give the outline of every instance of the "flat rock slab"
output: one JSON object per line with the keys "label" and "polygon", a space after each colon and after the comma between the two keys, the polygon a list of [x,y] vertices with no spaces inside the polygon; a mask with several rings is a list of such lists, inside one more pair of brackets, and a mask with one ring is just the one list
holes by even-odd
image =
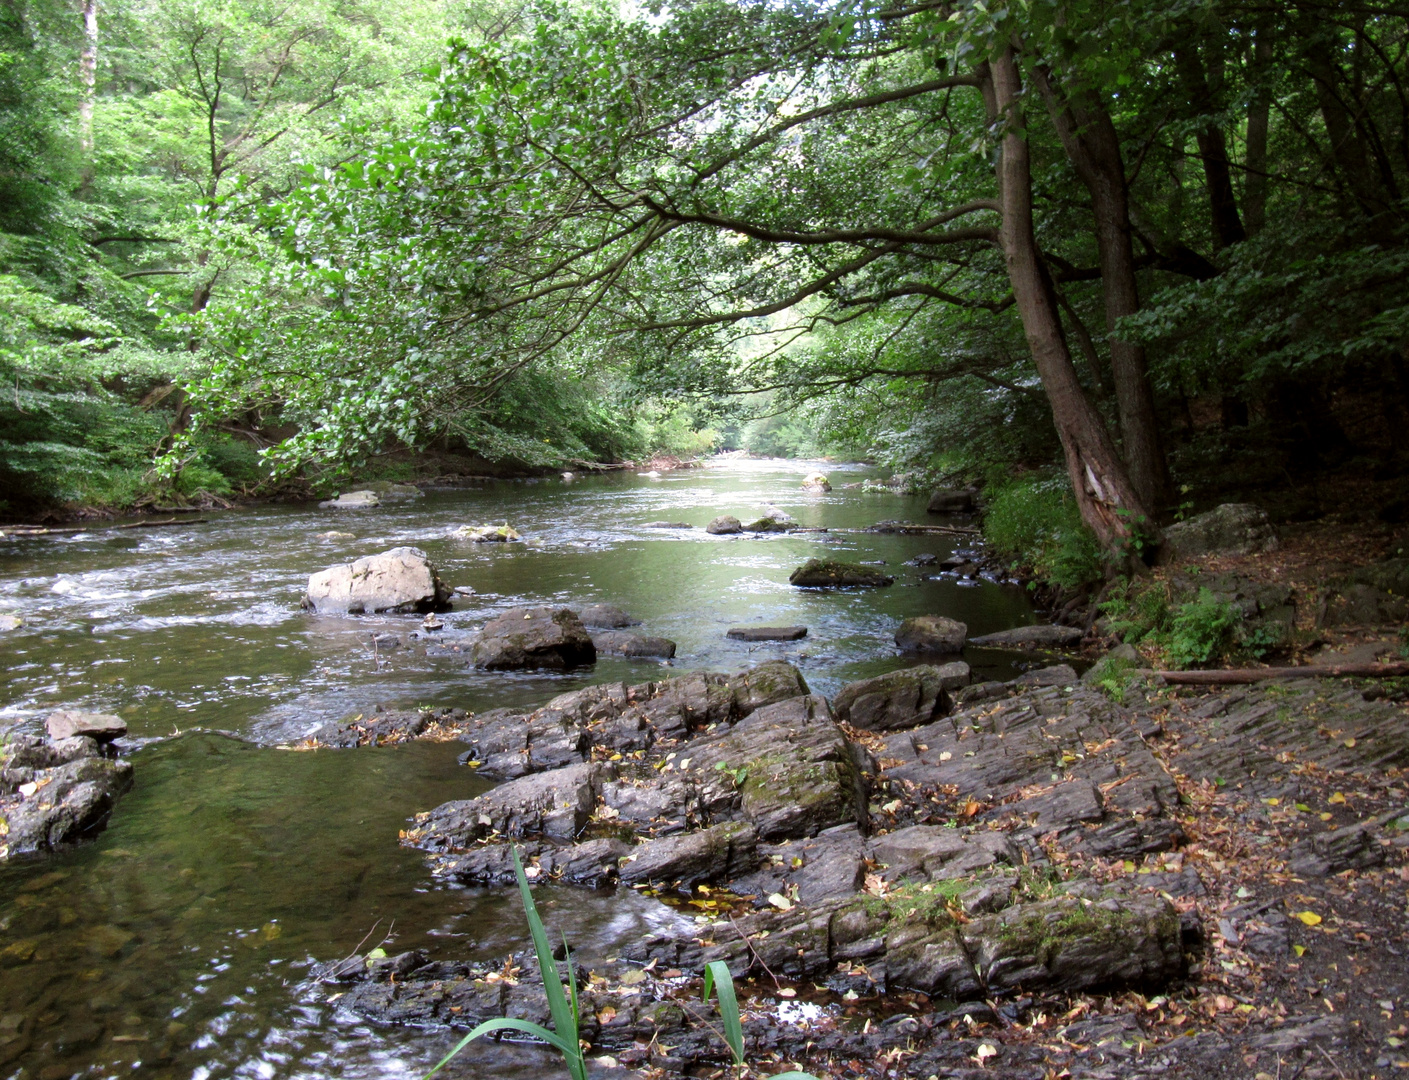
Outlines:
{"label": "flat rock slab", "polygon": [[1146,744],[1146,733],[1134,717],[1098,692],[1073,684],[1029,688],[994,705],[990,700],[970,706],[928,725],[888,735],[877,753],[883,781],[951,801],[956,815],[962,806],[977,820],[992,822],[1022,837],[1050,834],[1067,848],[1107,858],[1128,858],[1173,847],[1184,835],[1173,815],[1179,806],[1178,786]]}
{"label": "flat rock slab", "polygon": [[804,626],[791,626],[787,627],[737,627],[727,630],[727,637],[731,639],[752,642],[779,640],[786,641],[799,640],[807,636],[808,628]]}
{"label": "flat rock slab", "polygon": [[566,608],[513,608],[486,623],[472,650],[472,660],[475,667],[490,670],[502,670],[532,668],[564,669],[591,664],[596,660],[596,648],[587,630],[574,612]]}
{"label": "flat rock slab", "polygon": [[604,754],[651,751],[684,739],[710,725],[726,725],[743,718],[760,707],[808,693],[808,687],[795,667],[778,661],[762,664],[732,677],[716,673],[692,673],[652,682],[599,684],[557,696],[536,710],[496,709],[465,719],[459,736],[481,775],[504,780],[581,761],[596,747]]}
{"label": "flat rock slab", "polygon": [[675,655],[677,646],[674,641],[660,637],[646,636],[617,630],[594,633],[591,639],[598,653],[602,655],[616,655],[632,658],[655,659],[672,659]]}
{"label": "flat rock slab", "polygon": [[108,757],[97,740],[83,735],[47,740],[25,735],[11,735],[0,750],[0,855],[0,861],[20,854],[50,852],[101,831],[118,799],[132,784],[132,767],[129,762]]}
{"label": "flat rock slab", "polygon": [[446,610],[451,593],[424,552],[412,547],[399,547],[346,564],[335,566],[310,576],[304,606],[318,613],[419,613]]}
{"label": "flat rock slab", "polygon": [[1081,628],[1046,624],[1040,624],[1012,629],[968,639],[970,644],[995,648],[1049,648],[1075,646],[1083,639],[1084,632]]}
{"label": "flat rock slab", "polygon": [[893,584],[894,578],[865,566],[829,560],[810,559],[792,572],[788,581],[796,587],[809,588],[838,587],[879,587]]}
{"label": "flat rock slab", "polygon": [[496,526],[489,525],[481,526],[462,526],[454,531],[453,536],[459,539],[477,543],[500,543],[522,540],[521,535],[514,529],[506,524]]}
{"label": "flat rock slab", "polygon": [[368,490],[360,490],[341,494],[335,499],[322,501],[318,504],[320,509],[350,509],[373,508],[377,507],[382,503],[380,498],[375,492]]}
{"label": "flat rock slab", "polygon": [[79,736],[91,737],[99,742],[108,742],[126,735],[128,728],[126,722],[119,717],[107,714],[65,710],[60,710],[49,715],[46,720],[46,731],[52,740],[61,740]]}

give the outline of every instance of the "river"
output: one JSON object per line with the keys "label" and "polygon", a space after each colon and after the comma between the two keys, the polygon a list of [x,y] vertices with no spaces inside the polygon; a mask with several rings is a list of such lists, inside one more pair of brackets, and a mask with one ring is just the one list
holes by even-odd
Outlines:
{"label": "river", "polygon": [[[724,512],[749,520],[769,501],[805,525],[852,531],[885,519],[925,520],[924,498],[848,489],[871,471],[827,464],[834,491],[808,495],[799,482],[817,463],[727,460],[654,478],[632,474],[490,483],[360,512],[277,505],[237,510],[179,526],[0,540],[0,613],[23,615],[27,625],[0,638],[7,677],[0,726],[33,730],[54,707],[114,712],[128,721],[136,781],[98,838],[61,854],[0,867],[0,1075],[52,1080],[137,1074],[191,1078],[420,1076],[449,1047],[450,1033],[377,1028],[341,1015],[307,968],[393,933],[388,949],[422,947],[434,957],[498,958],[526,944],[521,910],[508,891],[446,889],[432,882],[417,852],[398,846],[397,833],[411,814],[489,786],[455,761],[462,744],[423,743],[349,751],[284,749],[323,723],[387,704],[485,708],[532,704],[592,682],[641,682],[692,669],[735,671],[770,658],[790,659],[819,693],[902,665],[891,636],[905,616],[948,614],[979,634],[1035,621],[1022,589],[981,581],[928,580],[905,560],[962,546],[950,537],[838,532],[752,537],[710,537],[702,526]],[[449,585],[473,587],[444,618],[446,636],[469,631],[505,608],[526,603],[612,603],[644,620],[639,630],[678,642],[675,664],[602,659],[593,668],[566,674],[477,673],[458,656],[427,656],[419,618],[309,616],[298,603],[310,572],[407,543],[425,549]],[[684,916],[638,893],[541,888],[544,916],[589,964],[651,927]],[[793,589],[788,572],[814,554],[885,565],[897,582],[887,589],[830,592]],[[538,1077],[546,1062],[533,1048],[493,1047],[454,1064],[450,1076]],[[757,646],[726,639],[731,625],[808,625],[806,640]],[[457,526],[508,521],[527,542],[473,545],[452,537]],[[1011,675],[1011,658],[981,651],[967,656],[978,677]],[[387,652],[371,639],[392,631],[407,645]],[[692,523],[690,531],[643,529],[658,520]]]}

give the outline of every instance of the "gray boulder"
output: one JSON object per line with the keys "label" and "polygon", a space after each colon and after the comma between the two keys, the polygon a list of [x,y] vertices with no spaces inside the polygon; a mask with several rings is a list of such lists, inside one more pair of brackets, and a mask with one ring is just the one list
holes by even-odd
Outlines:
{"label": "gray boulder", "polygon": [[998,632],[969,639],[970,644],[994,648],[1055,648],[1077,645],[1085,634],[1081,628],[1047,624],[1039,624]]}
{"label": "gray boulder", "polygon": [[19,629],[24,625],[24,621],[22,617],[8,614],[0,615],[0,631],[11,631]]}
{"label": "gray boulder", "polygon": [[597,651],[592,638],[576,615],[569,608],[534,608],[515,608],[489,621],[473,646],[472,655],[474,667],[491,670],[534,668],[564,669],[594,663]]}
{"label": "gray boulder", "polygon": [[340,494],[336,499],[323,501],[318,504],[320,509],[350,509],[373,508],[381,505],[381,500],[375,492],[368,490],[359,490]]}
{"label": "gray boulder", "polygon": [[893,584],[894,578],[865,566],[824,559],[810,559],[791,573],[789,580],[793,586],[806,588],[829,587],[879,587]]}
{"label": "gray boulder", "polygon": [[730,515],[721,515],[710,521],[706,527],[706,532],[715,535],[731,535],[738,534],[743,531],[743,527],[739,519]]}
{"label": "gray boulder", "polygon": [[64,710],[60,710],[49,715],[46,720],[46,731],[51,739],[64,740],[79,736],[87,736],[101,743],[109,742],[125,735],[128,729],[126,722],[119,717],[107,714]]}
{"label": "gray boulder", "polygon": [[346,564],[335,566],[310,576],[304,606],[318,613],[418,613],[447,610],[451,591],[440,578],[424,552],[412,547],[399,547]]}
{"label": "gray boulder", "polygon": [[8,738],[0,762],[0,861],[19,854],[52,851],[102,829],[119,797],[132,785],[132,765],[106,756],[97,740],[83,735],[51,740],[21,735]]}
{"label": "gray boulder", "polygon": [[677,646],[674,641],[660,637],[645,636],[623,631],[614,630],[599,632],[590,636],[598,654],[615,655],[633,658],[672,659],[675,655]]}
{"label": "gray boulder", "polygon": [[608,604],[590,604],[574,611],[585,627],[596,629],[621,629],[627,627],[640,625],[641,620],[636,619],[621,609]]}
{"label": "gray boulder", "polygon": [[935,514],[969,514],[974,512],[976,505],[974,489],[936,489],[931,495],[926,511]]}
{"label": "gray boulder", "polygon": [[1252,504],[1223,504],[1211,510],[1170,526],[1164,531],[1164,538],[1159,553],[1159,562],[1168,563],[1179,559],[1207,555],[1244,555],[1276,550],[1278,545],[1276,534],[1264,510]]}
{"label": "gray boulder", "polygon": [[406,830],[405,841],[427,851],[441,852],[466,849],[494,833],[511,838],[540,834],[556,840],[573,840],[585,828],[604,782],[611,777],[610,767],[599,763],[581,762],[574,765],[521,777],[503,784],[478,797],[446,803],[429,812],[417,815],[411,829]]}
{"label": "gray boulder", "polygon": [[968,685],[971,671],[966,663],[956,662],[941,667],[921,666],[902,669],[847,685],[833,698],[832,707],[836,719],[859,729],[889,731],[927,724],[947,714],[952,705],[946,691]]}
{"label": "gray boulder", "polygon": [[904,652],[946,654],[962,652],[967,634],[967,627],[964,623],[941,616],[928,615],[905,619],[895,634],[895,644]]}

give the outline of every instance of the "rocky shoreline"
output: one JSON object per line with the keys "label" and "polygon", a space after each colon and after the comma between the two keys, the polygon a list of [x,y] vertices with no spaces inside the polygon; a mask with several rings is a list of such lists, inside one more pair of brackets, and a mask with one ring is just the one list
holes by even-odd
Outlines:
{"label": "rocky shoreline", "polygon": [[[679,1073],[728,1060],[692,996],[704,964],[718,958],[751,987],[750,1038],[759,1055],[802,1063],[822,1075],[962,1075],[969,1068],[1037,1078],[1085,1062],[1087,1076],[1120,1062],[1122,1075],[1206,1073],[1210,1061],[1296,1061],[1304,1076],[1329,1075],[1320,1051],[1350,1052],[1373,1033],[1351,1027],[1332,999],[1316,1014],[1232,987],[1239,978],[1299,977],[1312,950],[1337,967],[1320,939],[1347,946],[1330,908],[1350,879],[1397,887],[1409,847],[1409,719],[1401,707],[1345,680],[1309,680],[1195,695],[1145,676],[1123,707],[1061,665],[1008,682],[968,686],[962,664],[904,669],[822,699],[790,665],[773,662],[732,677],[698,673],[641,685],[607,684],[565,694],[530,712],[381,714],[383,737],[461,738],[472,768],[504,782],[483,795],[423,811],[402,834],[447,885],[502,884],[512,880],[510,846],[520,848],[535,880],[648,889],[703,912],[685,932],[647,935],[580,978],[586,1041],[613,1063]],[[524,958],[494,968],[406,954],[383,959],[352,958],[321,970],[343,1009],[367,1020],[466,1027],[496,1014],[538,1018],[546,1009]],[[811,1022],[779,1023],[778,1007],[800,997],[817,1007]],[[1403,970],[1391,957],[1356,954],[1387,980]],[[367,741],[336,725],[318,736],[333,746]],[[1404,908],[1381,931],[1405,944]],[[1222,843],[1254,848],[1257,859],[1222,857]]]}

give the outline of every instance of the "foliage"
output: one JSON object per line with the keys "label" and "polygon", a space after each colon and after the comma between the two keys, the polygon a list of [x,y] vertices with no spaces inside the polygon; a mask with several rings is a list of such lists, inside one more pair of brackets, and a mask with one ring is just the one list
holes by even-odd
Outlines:
{"label": "foliage", "polygon": [[[563,944],[568,972],[568,983],[565,991],[521,861],[519,850],[515,847],[511,852],[520,894],[554,1026],[551,1031],[535,1023],[515,1018],[493,1018],[478,1025],[459,1041],[426,1076],[427,1080],[457,1056],[474,1040],[497,1031],[512,1030],[531,1035],[556,1049],[562,1057],[572,1080],[587,1080],[586,1063],[579,1038],[580,1011],[576,988],[576,976],[566,939]],[[706,1002],[712,989],[718,997],[726,1040],[737,1065],[745,1064],[742,1031],[736,993],[727,965],[719,960],[706,966],[703,997]],[[797,1070],[774,1075],[767,1080],[818,1080],[809,1074]]]}
{"label": "foliage", "polygon": [[1242,622],[1242,613],[1229,602],[1218,599],[1206,588],[1200,588],[1196,598],[1182,604],[1174,611],[1168,635],[1167,650],[1170,662],[1177,668],[1204,663],[1227,654],[1236,642],[1236,634]]}
{"label": "foliage", "polygon": [[1261,657],[1277,642],[1262,628],[1248,625],[1239,606],[1217,596],[1208,587],[1200,587],[1192,598],[1175,603],[1166,584],[1155,581],[1139,583],[1123,579],[1101,606],[1111,633],[1132,644],[1144,643],[1158,648],[1172,667],[1181,668],[1245,656]]}
{"label": "foliage", "polygon": [[512,1030],[531,1035],[550,1045],[560,1053],[572,1080],[587,1080],[587,1069],[579,1038],[579,1010],[574,972],[570,952],[566,954],[568,970],[568,992],[564,990],[547,936],[533,900],[528,881],[523,869],[518,849],[514,847],[512,854],[518,885],[554,1027],[551,1031],[535,1023],[515,1018],[493,1018],[475,1026],[426,1076],[430,1078],[478,1037],[502,1030]]}
{"label": "foliage", "polygon": [[998,552],[1030,570],[1039,577],[1069,589],[1100,579],[1103,573],[1101,554],[1093,536],[1082,522],[1065,479],[1031,475],[997,483],[988,487],[983,528],[985,539]]}

